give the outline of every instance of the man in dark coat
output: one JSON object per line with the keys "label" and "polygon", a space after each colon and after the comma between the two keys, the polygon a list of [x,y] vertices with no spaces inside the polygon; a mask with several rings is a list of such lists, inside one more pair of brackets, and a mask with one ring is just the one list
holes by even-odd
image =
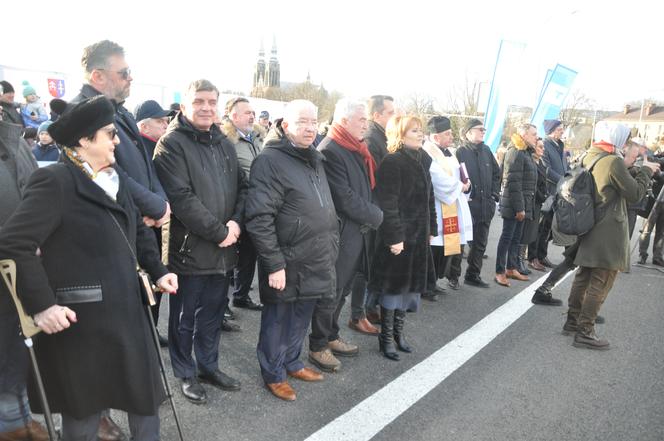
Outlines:
{"label": "man in dark coat", "polygon": [[123,106],[124,100],[129,96],[132,78],[130,70],[124,56],[124,49],[114,42],[103,40],[85,48],[81,61],[86,81],[79,94],[72,100],[72,104],[97,95],[103,95],[116,103],[115,123],[120,141],[115,152],[117,169],[129,176],[128,185],[134,201],[148,226],[160,226],[168,219],[170,208],[164,191],[143,143],[134,118]]}
{"label": "man in dark coat", "polygon": [[[564,144],[561,138],[564,132],[564,128],[560,120],[545,120],[543,123],[546,135],[544,142],[544,155],[541,159],[546,170],[547,192],[550,195],[555,195],[557,188],[557,184],[564,175],[568,168],[567,158],[564,152]],[[552,268],[554,266],[547,257],[548,251],[548,243],[551,230],[551,225],[553,218],[553,209],[542,214],[539,229],[537,243],[536,254],[531,261],[531,267],[540,270],[544,267],[548,267]]]}
{"label": "man in dark coat", "polygon": [[501,175],[499,166],[489,147],[483,141],[486,130],[481,119],[470,119],[462,129],[461,136],[464,142],[457,150],[456,155],[459,163],[465,163],[472,186],[469,205],[473,222],[473,239],[467,260],[468,266],[466,271],[465,280],[467,284],[484,288],[488,288],[489,284],[480,278],[483,256],[486,249],[491,221],[495,213],[496,203],[499,199]]}
{"label": "man in dark coat", "polygon": [[296,400],[296,393],[287,381],[287,376],[306,381],[319,381],[323,379],[322,373],[306,367],[299,359],[303,342],[317,300],[323,298],[333,299],[335,295],[335,264],[339,245],[338,222],[323,163],[323,155],[312,147],[316,134],[317,122],[317,109],[310,101],[294,100],[286,106],[283,120],[276,120],[261,154],[255,159],[251,169],[249,193],[246,206],[246,225],[258,254],[258,270],[260,298],[264,306],[262,313],[257,353],[263,379],[268,389],[278,398],[289,401]]}
{"label": "man in dark coat", "polygon": [[[13,440],[27,439],[31,436],[33,440],[45,441],[49,438],[44,428],[32,419],[27,411],[28,405],[26,386],[28,367],[27,351],[19,334],[19,320],[4,282],[0,281],[0,346],[2,353],[0,360],[0,439]],[[0,229],[18,206],[30,175],[38,166],[21,136],[22,126],[3,121],[0,114],[0,156],[7,159],[0,161]]]}
{"label": "man in dark coat", "polygon": [[[374,95],[369,98],[367,105],[367,111],[369,119],[368,126],[364,139],[375,162],[377,168],[387,154],[387,140],[385,129],[388,121],[394,116],[395,112],[394,101],[392,97],[387,95]],[[357,305],[360,301],[365,303],[365,311],[368,322],[376,324],[380,322],[380,317],[378,303],[378,293],[370,292],[367,288],[368,280],[363,274],[358,273],[352,288],[351,303]],[[367,238],[367,249],[372,250],[367,254],[370,260],[373,256],[373,250],[376,232],[370,230],[365,237]],[[374,332],[371,328],[363,325],[363,331],[369,331]],[[370,261],[366,264],[370,267]]]}
{"label": "man in dark coat", "polygon": [[[96,437],[102,412],[111,406],[128,412],[131,431],[136,439],[159,439],[158,407],[165,398],[155,346],[143,304],[136,267],[140,265],[150,274],[158,287],[172,293],[177,289],[177,278],[161,264],[153,235],[144,225],[125,184],[125,178],[112,168],[114,147],[118,141],[113,124],[114,107],[104,96],[81,102],[50,127],[48,131],[58,144],[65,146],[66,157],[62,162],[39,169],[32,174],[21,204],[0,231],[0,259],[9,258],[17,263],[17,292],[27,313],[44,332],[36,337],[35,348],[46,392],[51,411],[62,413],[63,439],[92,439]],[[32,409],[43,412],[33,378],[28,385]]]}
{"label": "man in dark coat", "polygon": [[0,113],[4,122],[15,124],[24,127],[24,123],[19,110],[20,104],[14,101],[15,91],[12,85],[6,81],[0,81]]}
{"label": "man in dark coat", "polygon": [[[154,158],[155,166],[174,209],[170,225],[169,268],[180,277],[180,293],[169,298],[169,348],[174,375],[182,380],[181,389],[186,399],[201,405],[208,399],[205,390],[199,383],[199,379],[224,390],[240,390],[240,382],[224,374],[218,367],[218,359],[221,325],[230,282],[230,274],[237,262],[236,243],[241,232],[242,217],[247,186],[245,176],[239,166],[234,148],[214,122],[216,116],[219,92],[213,84],[206,80],[196,80],[189,85],[179,114],[170,124],[167,132],[158,142]],[[192,346],[196,353],[196,362],[192,356]]]}
{"label": "man in dark coat", "polygon": [[[377,229],[382,221],[382,210],[371,201],[371,192],[375,185],[375,162],[362,140],[367,126],[366,106],[363,102],[343,99],[336,104],[333,123],[327,136],[317,148],[325,157],[324,165],[337,214],[341,221],[340,245],[339,256],[336,262],[336,297],[332,299],[322,299],[318,301],[312,317],[312,332],[309,339],[309,360],[324,371],[336,371],[342,366],[335,356],[355,356],[358,352],[358,346],[343,341],[339,334],[339,316],[345,302],[345,297],[349,294],[356,273],[361,272],[368,279],[367,256],[369,251],[366,236],[367,231]],[[352,308],[350,326],[358,330],[377,335],[378,331],[365,319],[363,297],[361,303]]]}
{"label": "man in dark coat", "polygon": [[137,105],[135,109],[134,114],[143,144],[145,146],[148,158],[152,160],[157,141],[165,134],[171,119],[177,112],[170,110],[164,110],[155,100],[147,100]]}

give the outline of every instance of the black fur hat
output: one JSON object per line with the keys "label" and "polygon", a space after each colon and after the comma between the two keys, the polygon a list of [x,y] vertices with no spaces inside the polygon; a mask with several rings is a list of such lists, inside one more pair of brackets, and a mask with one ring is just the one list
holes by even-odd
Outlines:
{"label": "black fur hat", "polygon": [[69,147],[78,146],[81,138],[93,136],[97,130],[114,122],[115,108],[112,102],[104,96],[100,95],[85,100],[66,110],[53,124],[49,126],[48,132],[58,145]]}

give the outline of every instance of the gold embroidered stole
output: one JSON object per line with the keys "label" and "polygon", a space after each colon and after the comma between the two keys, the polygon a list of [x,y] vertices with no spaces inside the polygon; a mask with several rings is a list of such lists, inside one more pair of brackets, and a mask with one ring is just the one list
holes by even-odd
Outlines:
{"label": "gold embroidered stole", "polygon": [[[458,209],[457,200],[451,204],[447,204],[441,201],[442,223],[442,228],[444,251],[445,256],[455,255],[461,253],[461,238],[459,226]],[[459,166],[454,156],[450,157],[446,157],[440,149],[434,144],[423,147],[431,155],[433,159],[449,176],[454,177],[453,163],[456,163],[457,168]]]}

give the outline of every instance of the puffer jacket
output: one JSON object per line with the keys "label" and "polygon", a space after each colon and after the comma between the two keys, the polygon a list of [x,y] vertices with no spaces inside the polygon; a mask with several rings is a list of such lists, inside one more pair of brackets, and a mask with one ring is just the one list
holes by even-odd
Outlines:
{"label": "puffer jacket", "polygon": [[502,218],[514,218],[518,212],[525,211],[526,219],[534,219],[535,212],[534,207],[534,202],[538,175],[537,166],[532,158],[533,149],[521,141],[517,145],[513,143],[509,146],[504,160],[503,169],[502,194],[500,200],[500,213]]}
{"label": "puffer jacket", "polygon": [[[339,244],[339,224],[323,165],[324,157],[311,146],[306,149],[294,147],[286,137],[277,119],[263,149],[253,162],[250,177],[250,185],[245,212],[246,227],[257,250],[260,299],[264,303],[276,303],[334,297],[336,289],[335,265]],[[286,273],[286,288],[282,291],[277,291],[268,285],[268,275],[283,269]]]}
{"label": "puffer jacket", "polygon": [[177,274],[194,275],[223,274],[234,268],[237,262],[237,251],[235,245],[223,248],[218,246],[227,236],[229,231],[226,222],[233,220],[242,226],[244,204],[247,188],[247,182],[243,171],[239,166],[234,147],[222,133],[216,125],[212,125],[208,133],[195,129],[181,113],[170,124],[166,133],[157,143],[154,160],[156,170],[170,201],[172,210],[169,244],[169,268]]}

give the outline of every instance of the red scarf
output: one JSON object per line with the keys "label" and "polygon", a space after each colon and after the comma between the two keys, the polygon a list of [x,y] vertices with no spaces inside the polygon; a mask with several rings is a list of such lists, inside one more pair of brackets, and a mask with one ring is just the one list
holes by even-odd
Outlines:
{"label": "red scarf", "polygon": [[598,141],[600,142],[594,142],[592,145],[612,155],[615,151],[615,146],[607,142],[603,141]]}
{"label": "red scarf", "polygon": [[359,153],[362,157],[366,166],[371,189],[375,189],[375,177],[374,175],[376,167],[375,161],[371,155],[365,142],[359,141],[348,132],[347,130],[337,123],[334,123],[330,129],[329,136],[337,143],[344,148],[350,151]]}

